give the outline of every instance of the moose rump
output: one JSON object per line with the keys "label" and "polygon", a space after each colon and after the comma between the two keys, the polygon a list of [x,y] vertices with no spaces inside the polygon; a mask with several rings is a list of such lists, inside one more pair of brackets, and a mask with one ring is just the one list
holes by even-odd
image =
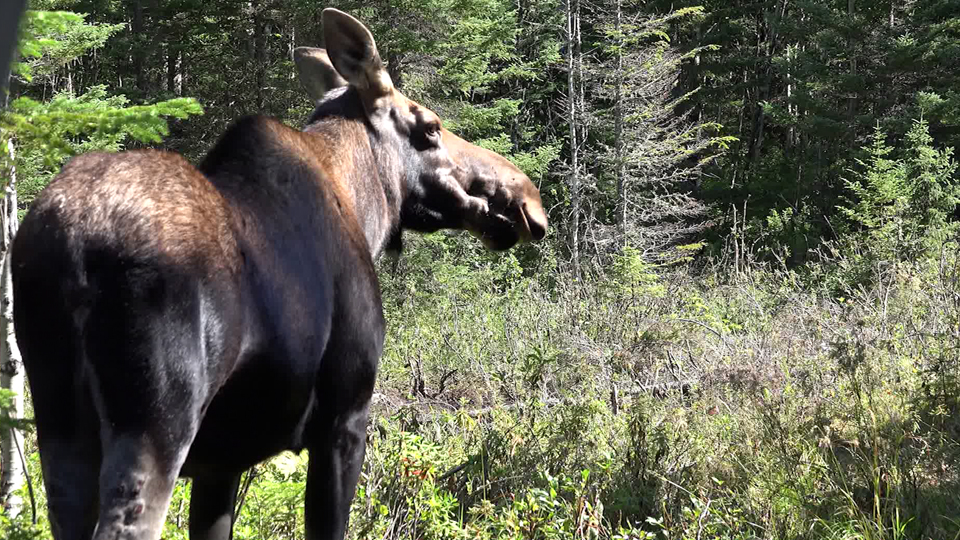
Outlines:
{"label": "moose rump", "polygon": [[230,539],[238,481],[243,470],[284,450],[310,450],[305,503],[305,530],[309,539],[342,539],[364,455],[367,416],[386,329],[374,261],[388,246],[399,246],[402,230],[467,229],[494,250],[544,238],[547,223],[537,188],[504,157],[472,145],[445,130],[434,113],[401,95],[392,85],[369,32],[359,21],[337,10],[325,9],[323,23],[327,49],[298,48],[295,58],[302,82],[318,107],[302,132],[265,116],[245,117],[232,124],[197,167],[173,153],[152,150],[87,154],[73,158],[41,193],[26,216],[12,247],[15,327],[33,397],[38,440],[53,533],[56,540],[158,539],[177,476],[191,476],[190,539]]}
{"label": "moose rump", "polygon": [[[13,246],[14,314],[17,334],[32,392],[52,527],[56,538],[90,538],[103,507],[100,523],[134,527],[149,523],[143,537],[157,536],[175,478],[195,435],[213,383],[206,365],[216,362],[217,348],[228,358],[231,335],[239,325],[238,292],[226,285],[237,280],[236,265],[231,269],[219,235],[231,236],[224,203],[208,181],[177,156],[147,151],[127,154],[90,154],[74,158],[42,194],[25,219]],[[117,533],[98,537],[130,536]]]}

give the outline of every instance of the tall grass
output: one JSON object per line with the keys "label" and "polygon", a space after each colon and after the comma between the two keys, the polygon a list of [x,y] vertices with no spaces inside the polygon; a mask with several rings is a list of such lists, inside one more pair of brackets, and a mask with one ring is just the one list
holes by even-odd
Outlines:
{"label": "tall grass", "polygon": [[[805,275],[756,266],[739,274],[688,266],[652,267],[629,251],[598,273],[578,283],[568,281],[562,265],[550,251],[490,255],[453,236],[440,234],[412,240],[401,262],[383,260],[381,272],[389,328],[368,435],[368,452],[351,519],[350,538],[465,538],[754,539],[960,539],[960,421],[957,414],[960,395],[960,272],[956,245],[947,245],[939,258],[884,266],[872,285],[846,290],[826,289],[816,271]],[[307,453],[297,457],[286,453],[250,472],[234,538],[303,538],[302,497]],[[165,538],[186,538],[187,481],[182,481],[172,503]],[[22,519],[5,531],[29,532]],[[35,478],[39,476],[35,452],[31,462]]]}

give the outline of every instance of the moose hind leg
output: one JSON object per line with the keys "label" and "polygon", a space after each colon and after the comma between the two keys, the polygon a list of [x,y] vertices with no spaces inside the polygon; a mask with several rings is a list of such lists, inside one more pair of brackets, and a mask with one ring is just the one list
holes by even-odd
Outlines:
{"label": "moose hind leg", "polygon": [[240,478],[240,474],[205,474],[194,477],[191,490],[189,528],[189,540],[229,540],[232,536],[233,515]]}
{"label": "moose hind leg", "polygon": [[100,511],[99,522],[95,537],[96,540],[154,540],[160,537],[168,506],[186,450],[169,452],[156,446],[149,436],[124,434],[116,437],[107,445],[100,477]]}
{"label": "moose hind leg", "polygon": [[309,460],[305,503],[306,525],[306,539],[311,540],[341,540],[345,534],[351,503],[354,496],[365,453],[365,439],[368,408],[365,406],[358,410],[349,411],[339,416],[332,424],[327,426],[325,442],[309,446]]}
{"label": "moose hind leg", "polygon": [[92,439],[79,438],[57,439],[45,436],[39,440],[42,448],[41,462],[53,537],[57,540],[88,540],[92,537],[97,521],[98,477],[100,461],[99,448],[94,434]]}
{"label": "moose hind leg", "polygon": [[[56,303],[62,299],[54,288],[48,295],[32,303],[15,303],[18,319],[17,335],[30,384],[43,479],[52,534],[55,540],[90,540],[96,525],[98,510],[98,478],[102,456],[100,445],[100,421],[82,371],[82,361],[68,309]],[[49,336],[65,336],[54,340]]]}
{"label": "moose hind leg", "polygon": [[92,368],[97,406],[100,412],[103,454],[100,478],[100,511],[95,540],[159,540],[174,486],[200,424],[207,386],[198,306],[188,280],[181,281],[153,272],[138,274],[122,274],[112,281],[103,277],[104,288],[86,326],[86,356]]}
{"label": "moose hind leg", "polygon": [[[199,425],[198,400],[175,391],[168,393],[147,391],[142,393],[127,392],[126,410],[120,410],[120,404],[111,400],[108,392],[103,392],[106,412],[101,430],[106,434],[103,445],[103,460],[99,479],[100,499],[99,524],[93,540],[159,540],[174,487]],[[163,381],[165,387],[170,388],[184,385],[171,370],[155,380]]]}

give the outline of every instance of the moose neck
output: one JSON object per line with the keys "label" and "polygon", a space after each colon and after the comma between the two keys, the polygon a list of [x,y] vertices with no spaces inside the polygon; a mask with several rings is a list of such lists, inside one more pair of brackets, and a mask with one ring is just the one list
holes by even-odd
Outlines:
{"label": "moose neck", "polygon": [[334,90],[318,106],[304,130],[313,136],[328,177],[339,179],[343,194],[348,198],[369,246],[371,256],[376,259],[388,248],[393,249],[399,247],[400,229],[400,210],[402,202],[402,164],[398,149],[393,147],[389,138],[375,133],[363,113],[363,107],[355,90],[346,86],[343,90]]}

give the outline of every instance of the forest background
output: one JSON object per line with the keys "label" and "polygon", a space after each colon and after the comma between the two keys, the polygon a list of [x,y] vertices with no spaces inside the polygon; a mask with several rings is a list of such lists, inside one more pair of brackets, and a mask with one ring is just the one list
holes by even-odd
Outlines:
{"label": "forest background", "polygon": [[[403,256],[379,261],[389,333],[378,381],[367,456],[350,523],[350,538],[960,539],[960,264],[957,233],[958,175],[953,149],[960,140],[960,3],[955,0],[423,0],[334,1],[324,5],[303,0],[30,0],[0,128],[5,189],[3,249],[30,202],[71,154],[149,146],[179,151],[196,163],[233,119],[260,112],[301,127],[312,108],[290,61],[295,45],[323,46],[319,12],[329,5],[352,13],[370,27],[396,86],[437,112],[453,132],[510,157],[539,185],[552,223],[547,242],[490,254],[466,234],[407,235]],[[0,537],[50,538],[27,391],[18,387],[10,326],[1,326],[3,418]],[[306,455],[284,454],[247,472],[240,487],[235,538],[303,539],[302,497]],[[182,480],[175,493],[163,538],[186,538],[190,481]]]}

